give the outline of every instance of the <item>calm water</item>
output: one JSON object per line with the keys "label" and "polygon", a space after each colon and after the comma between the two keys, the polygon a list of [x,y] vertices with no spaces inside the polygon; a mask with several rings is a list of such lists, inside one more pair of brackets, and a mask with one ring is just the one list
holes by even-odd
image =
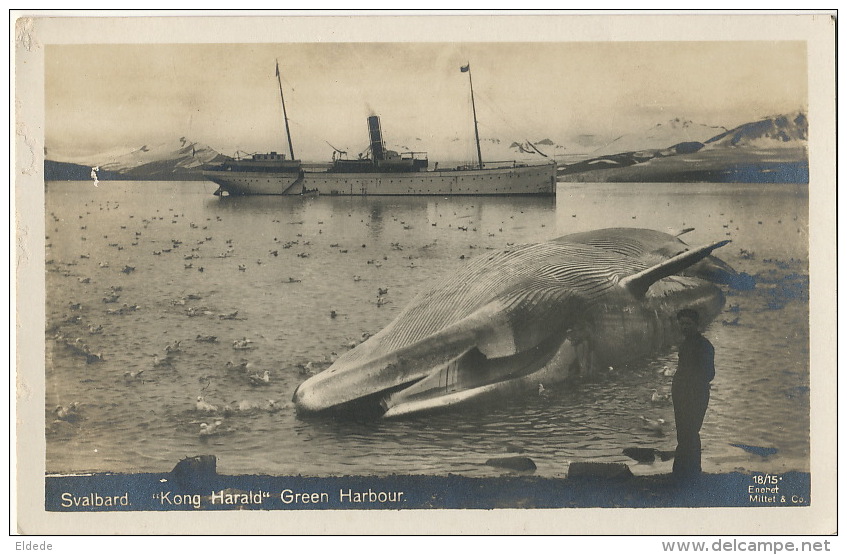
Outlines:
{"label": "calm water", "polygon": [[[703,431],[704,471],[809,470],[808,196],[806,186],[685,184],[560,184],[557,198],[216,198],[213,183],[144,182],[50,182],[46,194],[47,252],[47,365],[46,369],[47,471],[165,472],[186,455],[210,453],[218,456],[218,472],[229,474],[448,474],[496,476],[506,471],[483,465],[487,459],[519,451],[535,460],[541,476],[563,476],[573,461],[629,462],[635,473],[667,472],[671,462],[640,466],[620,454],[624,446],[674,448],[673,407],[650,403],[651,389],[670,390],[661,368],[676,365],[673,351],[611,371],[589,382],[549,387],[550,396],[515,399],[505,406],[469,409],[399,421],[353,422],[334,419],[298,420],[289,401],[307,363],[317,370],[367,332],[378,332],[430,279],[463,266],[466,258],[513,243],[540,241],[577,231],[616,226],[674,229],[696,227],[685,239],[695,245],[732,238],[717,254],[737,269],[758,276],[756,290],[728,293],[726,311],[705,332],[716,347],[717,374]],[[246,408],[221,419],[219,435],[199,437],[200,424],[216,418],[196,411],[197,396],[214,405]],[[53,408],[73,402],[82,404],[81,421],[54,423]],[[641,415],[670,422],[664,437],[641,429]],[[768,460],[735,447],[731,443],[778,448]],[[84,344],[104,360],[90,363],[67,343]],[[251,385],[248,374],[269,370],[270,385]],[[251,339],[248,350],[234,349],[234,340]],[[386,304],[377,305],[379,288],[387,288]],[[180,350],[167,356],[166,347],[177,340]],[[249,362],[247,373],[226,366]],[[216,336],[217,342],[197,342],[198,336]],[[267,410],[268,400],[276,400],[279,411]]]}

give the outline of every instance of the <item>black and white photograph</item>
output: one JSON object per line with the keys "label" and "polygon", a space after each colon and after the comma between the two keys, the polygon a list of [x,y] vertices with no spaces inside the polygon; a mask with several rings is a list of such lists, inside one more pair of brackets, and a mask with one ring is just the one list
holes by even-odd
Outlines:
{"label": "black and white photograph", "polygon": [[[342,533],[353,518],[358,533],[831,534],[835,525],[835,24],[832,14],[504,14],[202,14],[177,16],[13,13],[15,296],[17,363],[13,374],[19,534],[172,534],[182,518],[199,524],[175,533],[240,533],[221,513],[255,524],[254,534]],[[639,516],[625,513],[614,527],[590,515],[598,509],[643,509]],[[693,516],[643,523],[644,515],[670,508],[688,509]],[[116,511],[154,519],[113,524]],[[460,508],[449,524],[427,522]]]}

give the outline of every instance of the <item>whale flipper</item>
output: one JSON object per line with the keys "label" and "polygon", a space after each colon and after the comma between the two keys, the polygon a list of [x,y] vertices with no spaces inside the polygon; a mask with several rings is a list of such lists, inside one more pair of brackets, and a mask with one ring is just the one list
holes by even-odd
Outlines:
{"label": "whale flipper", "polygon": [[681,253],[667,260],[620,280],[620,285],[637,298],[642,298],[653,283],[661,279],[678,273],[704,259],[710,255],[712,251],[729,243],[729,239]]}

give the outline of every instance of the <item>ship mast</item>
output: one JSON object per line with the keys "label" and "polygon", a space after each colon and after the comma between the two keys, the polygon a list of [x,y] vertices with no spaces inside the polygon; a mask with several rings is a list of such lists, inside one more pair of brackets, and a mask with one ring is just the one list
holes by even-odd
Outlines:
{"label": "ship mast", "polygon": [[475,135],[478,158],[478,165],[479,169],[483,169],[483,164],[481,154],[480,142],[479,138],[478,125],[476,114],[472,83],[472,80],[469,62],[468,64],[460,68],[461,72],[467,72],[469,76],[470,89],[473,115],[474,119]]}
{"label": "ship mast", "polygon": [[293,151],[293,147],[290,134],[289,125],[286,109],[284,101],[283,92],[281,84],[281,80],[279,68],[278,60],[276,60],[276,76],[278,81],[279,89],[283,112],[286,132],[291,160],[294,160],[295,158]]}

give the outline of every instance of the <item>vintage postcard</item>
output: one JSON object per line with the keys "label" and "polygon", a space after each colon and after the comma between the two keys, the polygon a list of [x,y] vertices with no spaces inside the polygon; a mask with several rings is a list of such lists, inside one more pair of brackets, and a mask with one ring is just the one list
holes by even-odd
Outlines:
{"label": "vintage postcard", "polygon": [[832,13],[373,13],[186,14],[18,12],[13,15],[15,290],[15,533],[26,535],[299,534],[821,535],[836,533],[835,164],[835,24]]}

